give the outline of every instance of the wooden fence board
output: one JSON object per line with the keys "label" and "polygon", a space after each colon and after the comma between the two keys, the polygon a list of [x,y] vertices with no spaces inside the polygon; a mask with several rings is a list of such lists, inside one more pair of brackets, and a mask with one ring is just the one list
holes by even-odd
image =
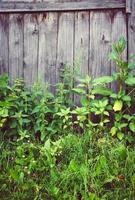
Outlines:
{"label": "wooden fence board", "polygon": [[91,12],[90,15],[90,51],[89,60],[90,58],[89,67],[89,72],[92,77],[98,77],[104,75],[109,75],[110,73],[110,64],[108,60],[108,55],[110,51],[111,35],[111,22],[109,16],[110,15],[106,12],[101,12],[101,11],[99,12]]}
{"label": "wooden fence board", "polygon": [[[57,46],[57,31],[58,25],[57,27],[58,18],[58,14],[56,13],[48,13],[46,14],[41,14],[39,17],[39,46],[38,65],[38,78],[50,84],[55,85],[56,83],[56,64]],[[54,87],[52,87],[51,88],[54,92]]]}
{"label": "wooden fence board", "polygon": [[11,14],[9,18],[9,71],[11,82],[13,82],[13,80],[19,77],[23,77],[23,16],[19,14],[18,15],[12,14]]}
{"label": "wooden fence board", "polygon": [[24,17],[24,79],[27,85],[29,86],[35,82],[36,80],[37,82],[37,77],[38,59],[38,45],[39,35],[38,24],[38,20],[37,22],[38,17],[36,14],[34,15],[29,14],[31,15],[26,14]]}
{"label": "wooden fence board", "polygon": [[9,19],[9,15],[0,15],[0,74],[4,73],[8,73],[8,69],[9,65],[8,67],[9,61],[9,50],[8,45],[9,47],[8,43],[9,39],[9,25],[8,21]]}
{"label": "wooden fence board", "polygon": [[[84,11],[82,12],[76,12],[75,15],[75,35],[74,56],[74,69],[77,76],[85,77],[88,73],[89,59],[89,25],[89,21],[90,13],[88,12],[84,12]],[[77,104],[81,103],[79,101],[78,95],[74,95],[74,100]],[[76,81],[78,82],[77,79]],[[74,84],[76,84],[75,82]]]}
{"label": "wooden fence board", "polygon": [[[131,13],[128,17],[129,21],[128,19],[128,54],[131,55],[135,54],[135,1],[133,0],[131,0],[131,6],[132,10],[131,8]],[[134,61],[135,63],[135,58]]]}
{"label": "wooden fence board", "polygon": [[57,80],[56,80],[58,83],[60,72],[60,71],[63,67],[64,64],[70,65],[71,66],[71,70],[73,70],[72,66],[73,66],[74,48],[74,13],[61,13],[59,14],[58,37],[57,55],[57,61],[56,76]]}
{"label": "wooden fence board", "polygon": [[89,50],[89,12],[76,12],[75,15],[75,40],[74,55],[74,59],[76,63],[74,64],[80,65],[80,69],[78,69],[82,75],[84,75],[88,74],[89,54],[88,56]]}

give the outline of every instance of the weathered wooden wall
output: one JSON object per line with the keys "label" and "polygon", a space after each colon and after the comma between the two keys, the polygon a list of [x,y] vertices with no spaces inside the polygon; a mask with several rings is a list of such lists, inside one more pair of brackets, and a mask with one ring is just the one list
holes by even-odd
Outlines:
{"label": "weathered wooden wall", "polygon": [[9,73],[12,82],[16,77],[22,77],[29,86],[39,78],[54,85],[58,80],[60,67],[67,63],[71,65],[71,69],[72,71],[73,61],[79,58],[81,61],[81,70],[82,74],[90,74],[95,77],[102,75],[110,74],[115,70],[115,66],[108,59],[108,55],[111,50],[111,44],[116,41],[122,34],[128,40],[128,48],[125,54],[128,57],[127,53],[135,53],[135,0],[84,0],[46,0],[42,1],[38,0],[37,1],[31,0],[24,1],[20,0],[0,0],[0,73]]}

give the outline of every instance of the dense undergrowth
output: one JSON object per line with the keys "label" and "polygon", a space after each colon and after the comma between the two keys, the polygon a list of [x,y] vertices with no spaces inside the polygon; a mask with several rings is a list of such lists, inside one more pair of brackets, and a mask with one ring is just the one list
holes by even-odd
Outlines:
{"label": "dense undergrowth", "polygon": [[[71,72],[69,67],[65,66],[61,73],[61,81],[56,87],[55,95],[49,92],[48,87],[37,83],[30,89],[26,88],[22,80],[16,80],[13,86],[9,85],[8,77],[5,75],[0,76],[0,200],[7,200],[65,200],[134,200],[135,198],[135,114],[134,110],[135,102],[135,77],[132,70],[135,66],[135,63],[130,63],[122,59],[122,55],[126,47],[126,41],[121,37],[119,41],[112,46],[112,52],[109,57],[117,66],[117,72],[110,76],[106,76],[94,79],[88,76],[84,78],[76,78],[75,71]],[[112,90],[115,84],[115,91]]]}

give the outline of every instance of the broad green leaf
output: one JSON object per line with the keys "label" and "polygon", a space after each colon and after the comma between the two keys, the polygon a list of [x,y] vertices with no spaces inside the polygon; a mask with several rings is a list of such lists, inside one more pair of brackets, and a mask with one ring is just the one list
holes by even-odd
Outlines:
{"label": "broad green leaf", "polygon": [[127,79],[126,79],[125,83],[128,85],[133,86],[131,85],[135,85],[135,77],[131,77]]}
{"label": "broad green leaf", "polygon": [[119,126],[120,129],[127,127],[128,124],[126,123],[120,123]]}
{"label": "broad green leaf", "polygon": [[111,121],[109,119],[105,119],[103,122],[103,123],[107,123]]}
{"label": "broad green leaf", "polygon": [[85,90],[84,90],[80,88],[73,88],[72,91],[78,94],[85,94]]}
{"label": "broad green leaf", "polygon": [[111,131],[111,135],[114,136],[116,134],[117,130],[117,128],[116,127],[112,127],[110,133]]}
{"label": "broad green leaf", "polygon": [[112,93],[110,97],[111,97],[115,99],[116,99],[118,95],[114,93]]}
{"label": "broad green leaf", "polygon": [[116,100],[114,103],[113,109],[116,113],[116,111],[121,111],[123,106],[123,102],[120,100]]}
{"label": "broad green leaf", "polygon": [[95,86],[98,85],[107,84],[113,81],[113,77],[111,76],[101,76],[103,77],[96,78],[93,82],[94,87]]}
{"label": "broad green leaf", "polygon": [[102,87],[95,87],[97,88],[93,89],[92,93],[95,94],[103,95],[106,96],[110,96],[113,92],[110,88]]}
{"label": "broad green leaf", "polygon": [[104,115],[109,116],[109,112],[108,111],[104,111]]}
{"label": "broad green leaf", "polygon": [[[106,99],[102,101],[102,104],[99,104],[104,107],[108,105],[108,99]],[[101,102],[100,100],[99,103]]]}
{"label": "broad green leaf", "polygon": [[123,118],[127,119],[129,121],[134,117],[127,114],[126,114],[122,116],[124,117]]}
{"label": "broad green leaf", "polygon": [[135,123],[131,122],[129,125],[130,130],[133,132],[135,132]]}
{"label": "broad green leaf", "polygon": [[118,139],[121,140],[123,139],[124,135],[123,133],[119,132],[117,134]]}
{"label": "broad green leaf", "polygon": [[127,95],[126,95],[122,97],[123,101],[130,102],[131,101],[131,97]]}

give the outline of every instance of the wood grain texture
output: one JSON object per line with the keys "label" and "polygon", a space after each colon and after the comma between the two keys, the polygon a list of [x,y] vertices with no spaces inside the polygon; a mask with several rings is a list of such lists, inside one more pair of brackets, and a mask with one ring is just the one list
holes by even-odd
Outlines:
{"label": "wood grain texture", "polygon": [[57,46],[57,31],[58,25],[57,27],[58,19],[58,14],[56,13],[48,13],[46,14],[41,14],[38,16],[39,22],[39,46],[38,65],[38,78],[44,82],[44,81],[52,85],[51,87],[51,91],[54,92],[54,86],[56,83],[56,64]]}
{"label": "wood grain texture", "polygon": [[56,80],[58,83],[61,68],[63,68],[64,64],[71,66],[71,70],[73,70],[72,65],[73,67],[74,49],[74,13],[60,13],[59,16],[59,21],[58,28],[59,26],[58,33],[58,38],[57,55],[57,61],[56,76]]}
{"label": "wood grain texture", "polygon": [[8,57],[9,55],[9,49],[8,45],[9,37],[9,15],[0,15],[0,48],[1,46],[0,51],[0,74],[4,73],[8,73],[8,69],[9,65],[8,67],[9,61]]}
{"label": "wood grain texture", "polygon": [[[131,3],[132,10],[131,11],[131,15],[128,16],[128,20],[129,18],[128,23],[128,54],[131,55],[135,54],[135,1],[133,0],[131,0],[132,5]],[[135,58],[134,61],[135,63]]]}
{"label": "wood grain texture", "polygon": [[100,12],[95,11],[97,12],[91,12],[90,15],[90,50],[89,61],[90,59],[89,66],[89,71],[90,75],[95,78],[96,77],[107,75],[111,74],[110,73],[110,63],[108,59],[108,55],[110,51],[111,37],[111,21],[108,12],[103,11],[105,12],[98,11]]}
{"label": "wood grain texture", "polygon": [[[89,12],[85,12],[84,11],[80,12],[76,12],[75,15],[75,37],[74,54],[74,63],[75,73],[77,73],[77,76],[84,78],[88,73],[89,59]],[[74,100],[78,106],[80,104],[80,100],[78,95],[74,95]],[[78,82],[76,79],[74,85],[75,87]]]}
{"label": "wood grain texture", "polygon": [[[69,65],[72,71],[74,62],[80,60],[81,65],[80,70],[82,75],[89,74],[94,77],[98,77],[104,75],[109,75],[115,71],[116,67],[113,63],[109,61],[108,56],[111,50],[111,44],[117,41],[121,35],[127,37],[127,29],[126,25],[127,19],[125,10],[117,9],[112,10],[100,10],[86,11],[64,12],[53,12],[18,14],[0,14],[0,43],[2,48],[0,50],[0,73],[8,72],[12,80],[17,77],[23,77],[27,85],[30,86],[38,79],[54,85],[59,81],[60,71],[63,67],[64,64]],[[135,45],[135,16],[133,11],[128,22],[128,49],[129,53],[135,53],[134,47]],[[133,1],[132,7],[135,11],[135,5]],[[55,92],[54,87],[51,87],[51,91]],[[127,56],[127,51],[125,51],[125,59]]]}
{"label": "wood grain texture", "polygon": [[9,0],[5,0],[1,2],[0,3],[0,12],[24,12],[47,11],[67,11],[80,10],[99,9],[104,9],[121,8],[125,8],[126,6],[126,0],[85,0],[66,0],[60,1],[62,0],[52,1],[34,1],[29,0],[25,1],[18,0],[18,1]]}
{"label": "wood grain texture", "polygon": [[26,14],[24,17],[24,79],[27,85],[30,86],[36,81],[37,81],[38,63],[38,49],[39,37],[38,22],[38,18],[37,14],[33,15],[29,14],[31,15]]}
{"label": "wood grain texture", "polygon": [[[88,56],[89,46],[89,12],[76,12],[75,15],[75,38],[74,55],[74,59],[77,63],[77,65],[80,65],[80,73],[83,75],[89,74],[88,73],[89,55]],[[81,63],[78,63],[79,62]]]}
{"label": "wood grain texture", "polygon": [[23,16],[18,14],[19,15],[11,14],[9,18],[9,66],[9,71],[11,82],[13,82],[13,80],[19,77],[23,77]]}

